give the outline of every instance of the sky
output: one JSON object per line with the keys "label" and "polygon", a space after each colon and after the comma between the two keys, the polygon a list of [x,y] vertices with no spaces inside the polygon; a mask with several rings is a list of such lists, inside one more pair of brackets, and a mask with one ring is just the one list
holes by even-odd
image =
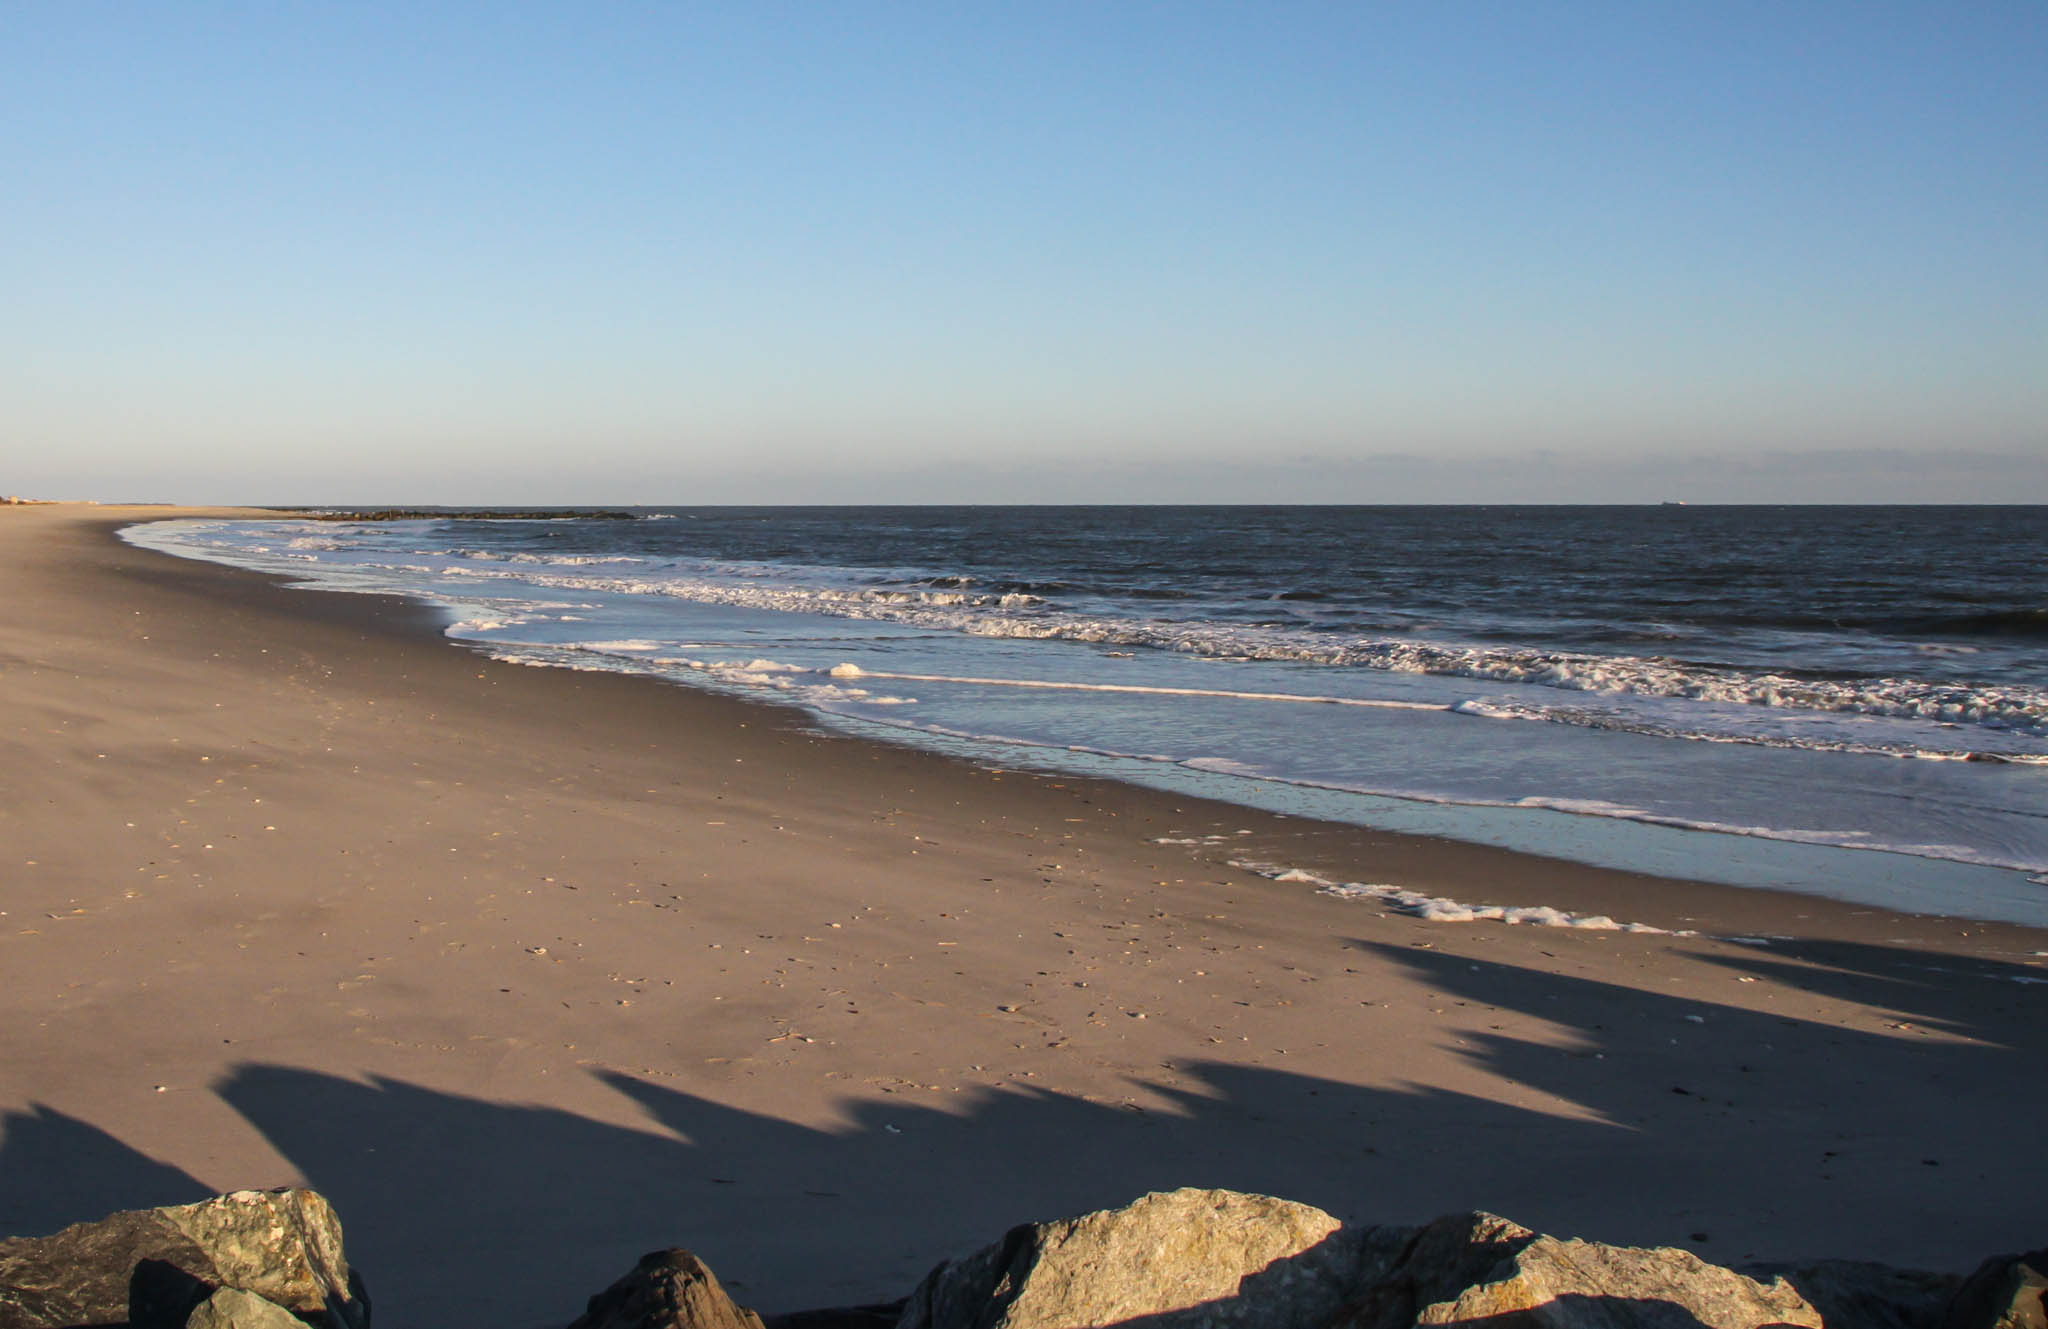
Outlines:
{"label": "sky", "polygon": [[1234,3],[1059,0],[804,3],[0,2],[0,494],[193,502],[359,503],[2048,501],[2048,4],[1790,0]]}

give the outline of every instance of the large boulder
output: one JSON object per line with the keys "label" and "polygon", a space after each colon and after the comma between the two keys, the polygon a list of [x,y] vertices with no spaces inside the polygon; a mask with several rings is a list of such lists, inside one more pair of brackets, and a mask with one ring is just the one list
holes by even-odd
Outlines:
{"label": "large boulder", "polygon": [[2048,1248],[2023,1255],[1994,1257],[1986,1261],[1958,1289],[1946,1312],[1943,1329],[2048,1329]]}
{"label": "large boulder", "polygon": [[573,1322],[569,1329],[763,1329],[761,1318],[753,1311],[733,1304],[709,1268],[687,1250],[669,1249],[643,1255],[635,1268],[588,1302],[586,1313]]}
{"label": "large boulder", "polygon": [[1830,1260],[1791,1265],[1745,1267],[1740,1271],[1759,1281],[1782,1276],[1821,1316],[1828,1329],[1942,1329],[1945,1311],[1963,1280],[1959,1275],[1897,1268],[1871,1262]]}
{"label": "large boulder", "polygon": [[[1487,1329],[1823,1329],[1823,1315],[1784,1277],[1757,1279],[1708,1263],[1688,1251],[1610,1246],[1544,1236],[1504,1218],[1479,1212],[1449,1216],[1420,1228],[1346,1228],[1327,1213],[1285,1200],[1225,1191],[1183,1190],[1146,1196],[1129,1207],[1013,1229],[1002,1241],[935,1269],[909,1298],[897,1329],[1085,1329],[1143,1321],[1144,1329],[1398,1329],[1485,1323]],[[1953,1282],[1869,1266],[1807,1269],[1808,1282],[1843,1314],[1829,1329],[1929,1329],[1934,1300]],[[2048,1329],[1986,1322],[1943,1329]]]}
{"label": "large boulder", "polygon": [[307,1189],[268,1192],[240,1191],[190,1205],[121,1212],[95,1222],[77,1224],[47,1237],[0,1240],[0,1329],[64,1329],[68,1326],[133,1323],[144,1329],[180,1329],[191,1310],[221,1288],[238,1288],[331,1329],[368,1329],[368,1302],[343,1253],[341,1224],[323,1197]]}
{"label": "large boulder", "polygon": [[1395,1329],[1485,1321],[1488,1329],[1757,1329],[1769,1324],[1821,1329],[1823,1317],[1783,1279],[1762,1283],[1675,1248],[1628,1248],[1541,1236],[1502,1218],[1476,1213],[1439,1219],[1419,1232],[1388,1275],[1366,1291],[1333,1329]]}
{"label": "large boulder", "polygon": [[1265,1329],[1321,1329],[1400,1249],[1375,1240],[1376,1229],[1347,1230],[1324,1211],[1286,1200],[1221,1190],[1185,1189],[1148,1195],[1124,1208],[1013,1228],[1002,1240],[964,1258],[939,1265],[909,1297],[897,1329],[1068,1329],[1145,1319],[1147,1329],[1223,1329],[1255,1325]]}

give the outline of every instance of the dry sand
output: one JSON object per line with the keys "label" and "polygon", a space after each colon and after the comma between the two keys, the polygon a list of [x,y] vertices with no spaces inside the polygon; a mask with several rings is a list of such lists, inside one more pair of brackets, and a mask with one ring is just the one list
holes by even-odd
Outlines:
{"label": "dry sand", "polygon": [[[1010,1226],[1186,1183],[1275,1192],[1360,1220],[1408,1222],[1478,1206],[1560,1234],[1691,1247],[1717,1262],[1832,1254],[1962,1270],[1986,1252],[2038,1244],[2048,1162],[2039,1142],[2048,934],[1583,868],[1514,854],[1277,817],[1118,785],[1001,771],[813,732],[799,716],[644,680],[499,665],[440,639],[434,614],[399,600],[287,590],[266,578],[128,548],[111,530],[168,509],[0,507],[0,1131],[0,1233],[33,1234],[109,1211],[241,1187],[310,1183],[335,1200],[387,1323],[559,1325],[644,1250],[681,1243],[699,1251],[742,1298],[770,1311],[900,1297],[933,1262]],[[1680,937],[1421,921],[1229,867],[1235,856],[1486,902],[1553,905],[1711,935]],[[1715,939],[1779,935],[1768,948]]]}

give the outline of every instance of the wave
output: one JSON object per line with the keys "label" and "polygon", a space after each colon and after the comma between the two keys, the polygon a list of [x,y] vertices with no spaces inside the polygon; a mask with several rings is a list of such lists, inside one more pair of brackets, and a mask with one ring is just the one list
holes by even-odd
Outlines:
{"label": "wave", "polygon": [[619,564],[643,564],[649,561],[646,557],[626,555],[590,555],[555,553],[542,554],[521,552],[502,553],[484,550],[468,550],[450,551],[421,550],[423,554],[457,557],[485,562],[500,562],[532,565],[581,566]]}
{"label": "wave", "polygon": [[[908,585],[832,584],[854,570],[719,562],[678,569],[627,566],[668,561],[621,554],[504,553],[459,546],[444,552],[438,568],[414,563],[356,563],[360,572],[389,571],[410,578],[424,572],[458,581],[505,580],[585,592],[659,596],[727,606],[880,621],[991,638],[1064,640],[1113,648],[1155,650],[1217,659],[1295,663],[1467,679],[1580,694],[1726,704],[1779,711],[1875,717],[2035,740],[2048,738],[2048,688],[2023,683],[1988,685],[1902,677],[1842,678],[1690,662],[1653,654],[1603,654],[1320,631],[1296,625],[1080,613],[1048,603],[1038,591],[1059,594],[1065,586],[1008,579],[980,582],[967,574],[927,573]],[[2038,761],[2037,754],[1976,751],[1968,742],[1873,741],[1850,735],[1770,735],[1721,719],[1645,717],[1594,704],[1500,707],[1487,698],[1459,708],[1466,714],[1523,718],[1670,738],[1948,759]],[[1968,612],[1939,619],[1958,630],[2030,634],[2048,622],[2048,613],[2029,611]],[[297,560],[329,549],[338,531],[283,529]]]}
{"label": "wave", "polygon": [[2048,765],[2048,753],[1993,751],[1967,745],[1939,746],[1915,742],[1719,730],[1664,719],[1591,708],[1534,705],[1501,698],[1480,698],[1453,703],[1448,709],[1457,714],[1489,719],[1545,722],[1669,739],[1926,760],[2036,765]]}
{"label": "wave", "polygon": [[1832,679],[1695,664],[1657,656],[1601,655],[1509,646],[1483,646],[1377,638],[1334,639],[1293,628],[1075,614],[1010,594],[730,582],[683,574],[651,579],[588,576],[454,564],[441,570],[452,579],[502,578],[587,591],[662,596],[728,606],[887,621],[984,637],[1051,640],[1166,651],[1212,658],[1328,665],[1406,674],[1447,676],[1576,692],[1670,698],[1970,726],[2048,738],[2048,688],[2022,685],[1984,686],[1908,678]]}
{"label": "wave", "polygon": [[[1688,727],[1651,718],[1577,708],[1542,707],[1496,698],[1446,703],[1301,693],[1141,684],[1114,684],[1083,681],[871,670],[848,662],[815,671],[803,666],[757,662],[756,668],[819,673],[838,680],[866,679],[1069,692],[1187,697],[1443,713],[1489,719],[1550,722],[1672,739],[1930,760],[2048,765],[2048,753],[1999,753],[1978,749],[1760,733],[1738,734]],[[579,642],[572,649],[624,653],[662,650],[658,642]]]}
{"label": "wave", "polygon": [[932,574],[907,578],[907,584],[950,590],[962,590],[974,587],[987,587],[987,593],[995,596],[1012,595],[1028,596],[1033,603],[1050,597],[1073,593],[1080,589],[1068,583],[997,578],[991,580],[967,574]]}
{"label": "wave", "polygon": [[1090,682],[923,674],[869,670],[844,662],[825,671],[834,678],[867,678],[1031,689],[1212,698],[1346,706],[1368,708],[1443,712],[1446,708],[1438,703],[1430,703],[1320,695],[1148,685],[1106,684]]}

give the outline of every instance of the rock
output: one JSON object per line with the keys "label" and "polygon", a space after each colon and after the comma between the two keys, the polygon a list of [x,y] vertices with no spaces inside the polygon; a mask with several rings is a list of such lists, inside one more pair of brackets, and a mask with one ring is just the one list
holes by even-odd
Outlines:
{"label": "rock", "polygon": [[1823,1261],[1800,1265],[1747,1268],[1740,1271],[1757,1280],[1780,1275],[1820,1314],[1828,1329],[1941,1329],[1945,1308],[1963,1281],[1958,1275],[1899,1269],[1875,1263],[1848,1261]]}
{"label": "rock", "polygon": [[368,1329],[368,1301],[344,1257],[340,1223],[323,1197],[309,1190],[235,1192],[195,1204],[117,1213],[99,1221],[73,1225],[51,1236],[0,1241],[0,1329],[61,1329],[66,1326],[132,1323],[140,1329],[181,1329],[187,1312],[222,1286],[247,1291],[331,1329]]}
{"label": "rock", "polygon": [[1012,1229],[1000,1242],[934,1269],[911,1295],[897,1329],[1055,1329],[1108,1325],[1144,1318],[1148,1329],[1194,1329],[1247,1325],[1270,1329],[1319,1329],[1390,1263],[1400,1244],[1374,1240],[1379,1229],[1347,1230],[1321,1209],[1274,1198],[1219,1190],[1184,1189],[1146,1195],[1128,1207]]}
{"label": "rock", "polygon": [[1538,1238],[1535,1232],[1498,1216],[1475,1212],[1443,1217],[1419,1229],[1407,1231],[1404,1247],[1386,1271],[1365,1286],[1338,1322],[1342,1329],[1411,1329],[1420,1308],[1451,1300],[1473,1285],[1490,1279],[1512,1256]]}
{"label": "rock", "polygon": [[1993,1257],[1978,1268],[1958,1289],[1943,1315],[1943,1329],[2048,1329],[2048,1248],[2023,1255]]}
{"label": "rock", "polygon": [[255,1294],[231,1287],[221,1287],[191,1312],[183,1329],[305,1329],[289,1311]]}
{"label": "rock", "polygon": [[1619,1247],[1541,1236],[1499,1217],[1476,1213],[1440,1219],[1420,1231],[1387,1279],[1368,1291],[1339,1323],[1343,1329],[1392,1329],[1486,1321],[1489,1329],[1756,1329],[1771,1324],[1821,1329],[1822,1317],[1782,1278],[1763,1284],[1679,1249]]}
{"label": "rock", "polygon": [[1822,1329],[1821,1315],[1781,1279],[1764,1285],[1675,1248],[1627,1248],[1541,1237],[1513,1257],[1511,1269],[1494,1282],[1470,1288],[1451,1302],[1431,1305],[1418,1314],[1419,1324],[1449,1324],[1477,1318],[1513,1316],[1530,1327],[1593,1329],[1600,1326],[1683,1329],[1703,1324],[1714,1329],[1757,1329],[1761,1326],[1787,1324]]}
{"label": "rock", "polygon": [[763,1329],[761,1318],[753,1311],[733,1304],[708,1267],[685,1249],[655,1251],[642,1257],[634,1269],[588,1302],[585,1314],[573,1322],[569,1329]]}

